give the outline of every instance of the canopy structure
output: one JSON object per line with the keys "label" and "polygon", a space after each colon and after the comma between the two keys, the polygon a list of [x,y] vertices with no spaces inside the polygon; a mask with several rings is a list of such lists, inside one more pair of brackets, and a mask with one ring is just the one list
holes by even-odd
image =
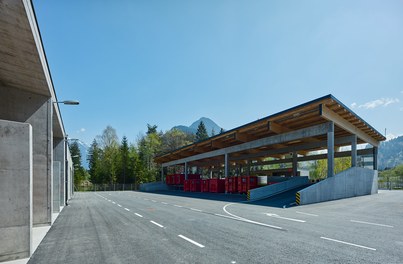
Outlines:
{"label": "canopy structure", "polygon": [[[197,166],[211,165],[224,162],[227,174],[228,162],[237,163],[245,163],[251,160],[262,160],[268,157],[277,159],[264,164],[292,162],[296,173],[296,162],[302,161],[328,158],[328,176],[332,176],[334,157],[352,156],[352,166],[356,166],[357,155],[374,154],[374,169],[376,169],[376,158],[377,148],[380,142],[385,140],[385,137],[332,95],[328,95],[241,126],[204,140],[156,157],[155,161],[165,167],[176,165]],[[357,151],[357,144],[368,143],[374,147]],[[318,154],[312,155],[312,151],[327,150],[327,154]],[[344,146],[351,146],[351,151],[337,151]]]}

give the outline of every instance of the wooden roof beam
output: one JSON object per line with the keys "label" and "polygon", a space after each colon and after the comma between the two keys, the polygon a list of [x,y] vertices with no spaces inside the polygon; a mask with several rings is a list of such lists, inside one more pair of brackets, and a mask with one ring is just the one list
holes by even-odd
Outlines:
{"label": "wooden roof beam", "polygon": [[376,140],[346,120],[325,106],[325,105],[322,104],[318,107],[320,107],[320,115],[324,118],[330,121],[333,121],[335,125],[336,125],[345,130],[355,135],[366,142],[376,147],[379,145],[379,141]]}

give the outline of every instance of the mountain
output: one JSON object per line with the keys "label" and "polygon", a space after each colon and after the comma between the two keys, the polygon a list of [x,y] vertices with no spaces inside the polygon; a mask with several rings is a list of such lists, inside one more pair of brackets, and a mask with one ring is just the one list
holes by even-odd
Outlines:
{"label": "mountain", "polygon": [[203,117],[198,120],[194,122],[189,126],[179,125],[172,128],[174,128],[182,131],[186,133],[189,133],[196,134],[199,124],[200,124],[202,120],[204,124],[209,135],[210,136],[212,136],[212,132],[214,129],[214,134],[219,134],[221,129],[222,128],[218,125],[212,120],[208,118],[204,117]]}
{"label": "mountain", "polygon": [[81,157],[81,163],[84,168],[84,169],[88,170],[89,169],[89,165],[87,160],[88,150],[90,147],[86,144],[78,139],[69,139],[69,144],[73,144],[71,143],[76,142],[78,145],[80,151]]}
{"label": "mountain", "polygon": [[398,137],[381,143],[378,149],[378,166],[380,170],[382,170],[386,168],[392,168],[398,165],[403,164],[403,136]]}

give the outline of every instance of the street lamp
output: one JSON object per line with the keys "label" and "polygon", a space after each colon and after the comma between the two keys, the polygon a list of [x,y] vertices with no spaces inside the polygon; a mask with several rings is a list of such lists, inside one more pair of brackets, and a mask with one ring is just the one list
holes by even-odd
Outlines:
{"label": "street lamp", "polygon": [[57,104],[73,105],[79,105],[79,101],[75,100],[66,100],[64,101],[59,101],[53,102]]}

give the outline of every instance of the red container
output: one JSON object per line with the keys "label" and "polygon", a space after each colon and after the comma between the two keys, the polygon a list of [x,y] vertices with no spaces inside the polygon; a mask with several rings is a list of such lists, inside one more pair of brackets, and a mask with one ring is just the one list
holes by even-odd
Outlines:
{"label": "red container", "polygon": [[240,193],[247,193],[248,189],[247,190],[247,185],[248,177],[250,176],[242,176],[241,179],[241,186],[238,186],[238,189]]}
{"label": "red container", "polygon": [[237,182],[237,177],[229,177],[225,179],[225,191],[228,193],[233,193],[237,192],[237,186],[238,180]]}
{"label": "red container", "polygon": [[190,190],[190,185],[191,181],[189,180],[185,180],[184,183],[184,190],[185,192],[189,192]]}
{"label": "red container", "polygon": [[200,179],[200,174],[188,174],[187,177],[187,179]]}
{"label": "red container", "polygon": [[190,191],[193,192],[200,192],[201,190],[201,180],[199,179],[191,179],[190,182]]}
{"label": "red container", "polygon": [[258,187],[258,181],[257,176],[247,176],[247,190],[250,190]]}
{"label": "red container", "polygon": [[218,179],[214,178],[216,179],[210,179],[209,182],[209,188],[210,192],[215,193],[224,193],[225,191],[225,179]]}
{"label": "red container", "polygon": [[201,192],[209,192],[209,179],[204,179],[202,180],[201,181]]}
{"label": "red container", "polygon": [[174,175],[167,175],[166,178],[166,184],[168,185],[172,185],[173,183],[172,184],[173,176]]}

